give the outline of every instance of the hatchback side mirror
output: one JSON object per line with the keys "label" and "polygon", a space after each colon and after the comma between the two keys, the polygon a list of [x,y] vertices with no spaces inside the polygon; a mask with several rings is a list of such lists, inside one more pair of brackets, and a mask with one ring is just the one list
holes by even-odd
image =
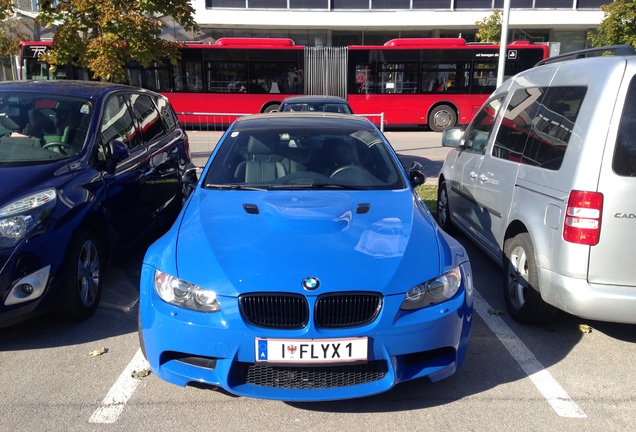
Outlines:
{"label": "hatchback side mirror", "polygon": [[117,163],[118,163],[130,156],[130,152],[126,144],[119,140],[112,140],[108,143],[109,147],[110,153],[107,158],[106,163],[106,170],[109,174],[113,174],[115,172]]}

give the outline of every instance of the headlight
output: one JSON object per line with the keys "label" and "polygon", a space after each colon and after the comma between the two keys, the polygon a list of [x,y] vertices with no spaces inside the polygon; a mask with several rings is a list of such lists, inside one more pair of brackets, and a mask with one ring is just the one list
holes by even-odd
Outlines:
{"label": "headlight", "polygon": [[220,306],[216,299],[216,293],[212,291],[204,289],[198,286],[155,269],[154,286],[155,290],[161,299],[171,304],[189,309],[205,312],[213,312],[220,311]]}
{"label": "headlight", "polygon": [[454,297],[458,290],[461,284],[461,272],[458,266],[445,274],[436,278],[415,286],[408,291],[400,309],[407,310],[412,310],[424,308],[428,306],[441,303]]}
{"label": "headlight", "polygon": [[43,191],[26,196],[12,202],[0,208],[0,249],[4,249],[13,247],[44,220],[52,211],[55,206],[56,200],[56,193],[55,189],[48,189]]}

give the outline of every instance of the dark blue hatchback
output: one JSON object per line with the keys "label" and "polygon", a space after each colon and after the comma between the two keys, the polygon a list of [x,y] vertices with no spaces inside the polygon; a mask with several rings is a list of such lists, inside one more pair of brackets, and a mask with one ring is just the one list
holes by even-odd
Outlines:
{"label": "dark blue hatchback", "polygon": [[190,162],[188,140],[166,98],[153,92],[126,86],[92,82],[54,81],[0,82],[0,327],[13,324],[37,313],[51,310],[65,318],[82,319],[91,315],[98,306],[102,288],[102,276],[108,259],[134,246],[142,239],[158,235],[162,227],[171,224],[181,208],[186,192],[181,182],[182,175]]}

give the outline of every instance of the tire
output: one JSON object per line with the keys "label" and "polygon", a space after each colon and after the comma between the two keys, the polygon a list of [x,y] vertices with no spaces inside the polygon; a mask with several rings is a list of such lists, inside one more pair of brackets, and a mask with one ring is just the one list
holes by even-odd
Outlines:
{"label": "tire", "polygon": [[441,132],[448,128],[454,127],[457,123],[457,113],[451,106],[447,105],[439,105],[434,108],[430,113],[428,119],[428,125],[431,130],[437,132]]}
{"label": "tire", "polygon": [[266,106],[264,110],[262,111],[265,113],[269,113],[278,111],[280,105],[278,104],[271,104],[267,106]]}
{"label": "tire", "polygon": [[447,182],[443,180],[438,189],[437,210],[437,217],[438,225],[445,231],[450,234],[454,231],[454,226],[451,219],[449,203],[449,199]]}
{"label": "tire", "polygon": [[61,302],[56,312],[57,316],[64,319],[81,320],[90,317],[98,307],[102,292],[102,277],[105,266],[101,245],[95,236],[83,230],[76,233],[71,241],[64,271],[63,292]]}
{"label": "tire", "polygon": [[505,241],[504,246],[504,279],[503,284],[504,296],[507,308],[512,318],[521,323],[526,324],[541,325],[550,322],[558,310],[541,299],[538,277],[538,273],[534,249],[529,233],[521,233]]}

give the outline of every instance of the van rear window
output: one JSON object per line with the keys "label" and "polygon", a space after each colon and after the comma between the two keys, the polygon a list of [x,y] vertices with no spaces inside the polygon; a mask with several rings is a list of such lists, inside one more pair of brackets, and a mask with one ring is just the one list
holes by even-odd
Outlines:
{"label": "van rear window", "polygon": [[636,76],[631,81],[626,98],[625,103],[620,122],[618,134],[613,161],[613,170],[617,175],[629,177],[636,177]]}
{"label": "van rear window", "polygon": [[559,170],[569,142],[580,107],[587,91],[587,87],[575,86],[566,86],[562,87],[542,87],[526,88],[518,90],[514,93],[503,115],[502,123],[497,134],[493,151],[494,156],[513,161],[553,170]]}

